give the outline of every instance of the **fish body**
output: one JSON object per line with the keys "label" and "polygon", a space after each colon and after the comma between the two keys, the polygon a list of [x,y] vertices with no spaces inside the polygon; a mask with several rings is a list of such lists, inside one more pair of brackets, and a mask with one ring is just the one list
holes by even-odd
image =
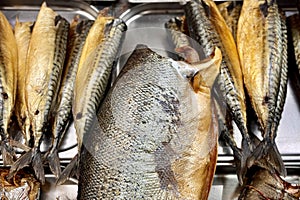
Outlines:
{"label": "fish body", "polygon": [[229,1],[223,3],[219,4],[218,3],[218,8],[225,21],[232,33],[234,39],[236,42],[236,38],[238,21],[239,18],[242,5],[241,4],[237,4],[237,2]]}
{"label": "fish body", "polygon": [[55,108],[52,113],[54,119],[53,121],[52,128],[53,140],[52,145],[47,156],[49,161],[49,165],[51,170],[56,176],[60,176],[60,166],[58,154],[58,149],[64,135],[67,130],[68,126],[72,120],[72,109],[74,93],[74,88],[77,70],[78,68],[80,56],[84,45],[85,40],[90,29],[94,21],[92,20],[84,20],[80,22],[72,22],[69,34],[68,50],[66,60],[66,65],[63,72],[63,75],[59,93],[56,103]]}
{"label": "fish body", "polygon": [[123,41],[124,33],[127,27],[125,23],[121,20],[116,18],[116,19],[99,15],[90,30],[86,39],[81,55],[75,82],[73,105],[72,111],[77,138],[78,148],[78,153],[67,166],[57,181],[57,184],[61,184],[74,174],[78,175],[79,154],[80,155],[83,137],[86,133],[90,131],[91,125],[96,116],[97,111],[104,96],[107,88],[110,76],[115,60],[117,57]]}
{"label": "fish body", "polygon": [[1,31],[0,36],[1,40],[0,53],[0,111],[0,129],[2,153],[4,164],[11,164],[11,158],[10,153],[14,153],[12,151],[6,143],[9,138],[9,132],[8,134],[9,125],[14,108],[16,96],[17,77],[18,59],[18,52],[17,45],[12,28],[4,14],[0,11],[0,27]]}
{"label": "fish body", "polygon": [[28,52],[26,66],[26,73],[27,75],[25,79],[26,86],[25,95],[31,127],[33,134],[33,140],[32,149],[20,157],[11,168],[11,175],[28,164],[32,164],[34,170],[37,177],[43,184],[45,180],[44,173],[40,151],[41,138],[46,131],[49,121],[49,115],[53,102],[56,97],[61,76],[66,52],[67,37],[69,24],[65,19],[61,17],[44,3],[42,4],[33,29]]}
{"label": "fish body", "polygon": [[[221,60],[221,52],[217,49],[213,58],[198,67],[192,67],[186,63],[182,64],[168,58],[164,58],[149,49],[142,44],[133,52],[102,104],[98,112],[98,118],[94,120],[93,129],[84,136],[83,150],[80,160],[80,174],[78,199],[109,199],[113,198],[140,199],[207,199],[215,170],[217,151],[217,124],[211,102],[210,91],[218,70]],[[194,76],[193,82],[188,78]]]}
{"label": "fish body", "polygon": [[21,22],[17,20],[14,28],[14,32],[17,44],[18,50],[18,56],[17,85],[16,100],[15,111],[19,126],[20,127],[24,137],[25,143],[25,145],[29,145],[30,136],[30,121],[29,121],[27,105],[26,104],[25,91],[26,83],[25,85],[26,71],[26,64],[27,54],[31,37],[32,28],[33,26],[33,22]]}
{"label": "fish body", "polygon": [[[220,74],[217,79],[217,90],[219,91],[221,100],[218,101],[226,107],[225,112],[229,112],[232,118],[236,123],[241,133],[243,139],[242,144],[243,153],[241,158],[239,159],[241,171],[238,175],[241,182],[242,176],[244,176],[246,167],[246,161],[252,150],[252,143],[248,133],[244,86],[242,70],[235,42],[230,30],[214,2],[209,0],[202,0],[200,1],[191,1],[186,4],[184,8],[190,35],[194,39],[199,42],[199,43],[203,48],[204,55],[207,56],[212,52],[214,47],[216,46],[220,48],[222,52],[223,58],[220,71]],[[227,113],[223,113],[223,119],[226,119]],[[227,124],[224,120],[222,123]]]}
{"label": "fish body", "polygon": [[[95,25],[97,26],[97,19],[94,23],[90,30],[83,48],[77,73],[74,92],[74,100],[73,115],[76,131],[78,138],[78,148],[80,149],[82,142],[83,135],[88,131],[90,123],[95,116],[107,86],[112,68],[119,51],[126,27],[125,23],[118,19],[113,19],[110,17],[103,17],[99,20],[101,23],[100,30],[94,29]],[[96,34],[103,35],[99,40],[92,35]],[[96,42],[88,42],[94,38]],[[85,50],[90,51],[86,54]],[[96,46],[95,43],[99,43]]]}
{"label": "fish body", "polygon": [[[287,79],[287,34],[285,20],[278,8],[276,1],[252,1],[244,0],[242,10],[238,25],[237,43],[244,77],[244,83],[250,98],[251,104],[257,116],[262,132],[263,141],[256,147],[254,152],[247,162],[249,167],[261,158],[265,156],[272,157],[271,159],[276,163],[269,167],[272,172],[275,168],[281,175],[286,173],[283,163],[276,146],[275,141],[277,130],[281,116],[286,95]],[[272,151],[273,153],[267,152]]]}
{"label": "fish body", "polygon": [[293,185],[289,183],[283,179],[277,174],[271,173],[269,170],[257,167],[259,168],[255,168],[249,177],[247,182],[244,186],[239,197],[239,200],[256,199],[274,199],[291,200],[295,200],[300,198],[299,190],[299,186]]}

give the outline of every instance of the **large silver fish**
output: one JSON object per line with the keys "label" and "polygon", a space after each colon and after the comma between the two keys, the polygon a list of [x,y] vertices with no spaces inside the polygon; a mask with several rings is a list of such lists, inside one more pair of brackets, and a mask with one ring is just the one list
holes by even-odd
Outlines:
{"label": "large silver fish", "polygon": [[89,131],[93,120],[96,118],[96,114],[107,88],[110,76],[115,60],[116,60],[123,41],[124,33],[127,27],[125,23],[121,20],[116,18],[99,15],[90,30],[87,37],[82,51],[75,82],[73,105],[73,116],[76,132],[78,144],[78,155],[75,156],[71,162],[65,169],[57,181],[58,185],[62,183],[69,177],[78,173],[77,167],[79,163],[78,161],[81,149],[83,136]]}
{"label": "large silver fish", "polygon": [[216,164],[218,129],[210,94],[212,86],[218,73],[222,57],[219,49],[215,50],[211,58],[197,65],[191,65],[160,56],[143,45],[139,45],[130,57],[118,78],[106,97],[98,112],[98,119],[94,120],[93,129],[84,136],[83,150],[80,160],[80,175],[78,199],[110,199],[114,198],[131,199],[207,199],[212,182]]}
{"label": "large silver fish", "polygon": [[276,170],[283,175],[286,174],[285,168],[275,142],[278,127],[286,96],[287,78],[287,32],[284,18],[278,8],[276,1],[272,0],[244,0],[238,24],[237,43],[239,53],[244,77],[244,82],[253,108],[258,118],[262,134],[263,140],[255,149],[252,156],[247,161],[249,168],[255,163],[259,162],[260,158],[265,157],[269,160],[269,165],[268,169],[272,171]]}
{"label": "large silver fish", "polygon": [[66,51],[69,24],[65,19],[61,17],[44,3],[42,4],[33,29],[28,52],[26,66],[26,76],[25,80],[26,86],[25,95],[31,127],[33,134],[33,140],[32,149],[23,155],[12,165],[11,170],[10,177],[20,169],[30,164],[31,164],[37,177],[41,181],[42,185],[45,181],[44,172],[40,149],[41,139],[46,130],[49,120],[49,114],[54,102],[53,101],[56,97],[58,90],[64,62]]}
{"label": "large silver fish", "polygon": [[59,94],[57,99],[57,103],[54,108],[52,113],[54,120],[53,119],[52,130],[53,140],[52,145],[47,155],[47,158],[49,162],[50,170],[58,177],[61,173],[60,163],[58,155],[58,149],[66,131],[68,130],[68,126],[72,120],[72,109],[74,93],[74,88],[77,71],[79,63],[80,56],[84,45],[85,40],[90,29],[94,22],[95,21],[89,20],[84,20],[80,22],[74,21],[71,25],[70,29],[68,45],[68,49],[66,61],[66,65],[64,69],[62,81],[60,88]]}
{"label": "large silver fish", "polygon": [[13,151],[8,143],[9,135],[8,128],[9,130],[9,125],[14,108],[16,96],[17,77],[18,61],[18,54],[17,45],[12,28],[5,15],[1,11],[0,14],[0,61],[0,126],[1,146],[0,144],[4,164],[11,164],[12,160]]}

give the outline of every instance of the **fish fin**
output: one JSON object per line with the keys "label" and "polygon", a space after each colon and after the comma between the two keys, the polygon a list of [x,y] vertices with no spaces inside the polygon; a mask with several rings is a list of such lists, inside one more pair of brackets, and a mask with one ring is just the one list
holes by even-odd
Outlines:
{"label": "fish fin", "polygon": [[253,152],[251,156],[248,158],[247,163],[248,168],[252,167],[253,165],[257,165],[261,167],[269,170],[272,172],[276,171],[281,175],[286,176],[286,170],[281,156],[276,144],[268,142],[263,141],[259,143],[259,144]]}
{"label": "fish fin", "polygon": [[78,154],[77,154],[66,167],[62,172],[58,179],[57,178],[56,185],[61,185],[70,178],[75,175],[78,177],[79,175],[79,170],[78,172],[79,168],[78,169],[79,165],[79,159]]}
{"label": "fish fin", "polygon": [[1,148],[1,152],[3,160],[3,164],[4,166],[8,165],[12,165],[14,162],[14,158],[16,157],[15,153],[12,148],[8,145],[6,144],[8,143],[2,143]]}
{"label": "fish fin", "polygon": [[14,178],[12,177],[21,169],[27,166],[32,162],[34,151],[34,149],[31,149],[16,160],[11,167],[8,175],[8,179]]}
{"label": "fish fin", "polygon": [[41,152],[37,150],[35,154],[33,154],[32,162],[32,166],[34,170],[35,174],[37,178],[41,183],[43,186],[45,182],[45,176],[43,164],[41,154]]}
{"label": "fish fin", "polygon": [[50,169],[53,174],[57,177],[59,177],[61,174],[61,169],[60,162],[57,149],[55,149],[55,150],[47,155],[46,159],[48,160]]}

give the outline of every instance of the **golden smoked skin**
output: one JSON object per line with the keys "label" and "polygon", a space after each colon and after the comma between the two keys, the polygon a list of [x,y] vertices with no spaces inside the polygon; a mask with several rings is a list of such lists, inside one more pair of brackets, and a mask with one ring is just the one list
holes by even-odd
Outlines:
{"label": "golden smoked skin", "polygon": [[[84,105],[83,99],[84,99],[82,95],[86,92],[86,88],[84,82],[88,79],[87,76],[92,75],[85,72],[92,69],[85,68],[84,66],[92,68],[93,61],[98,52],[97,53],[97,49],[101,43],[105,40],[105,29],[107,25],[110,21],[113,21],[113,17],[104,17],[105,13],[100,13],[94,23],[90,29],[82,50],[80,59],[78,67],[77,76],[75,83],[75,90],[74,88],[75,93],[74,102],[73,113],[77,114],[78,113],[82,112]],[[74,119],[79,122],[74,124],[76,129],[78,140],[78,149],[81,149],[82,139],[84,132],[85,125],[85,121],[81,120],[76,120],[77,116],[74,116]]]}
{"label": "golden smoked skin", "polygon": [[232,64],[227,66],[229,70],[236,88],[236,94],[238,99],[240,103],[241,111],[245,125],[247,124],[246,108],[244,87],[242,70],[237,49],[236,44],[232,35],[231,31],[227,25],[224,19],[220,13],[216,5],[213,1],[209,0],[205,0],[206,4],[210,6],[210,19],[216,30],[218,34],[219,35],[224,48],[227,54],[229,62]]}
{"label": "golden smoked skin", "polygon": [[[216,165],[217,149],[218,127],[210,92],[215,79],[218,74],[222,57],[220,49],[216,49],[213,56],[204,62],[191,65],[162,57],[144,46],[138,46],[128,60],[120,75],[104,100],[98,112],[98,119],[94,124],[93,129],[84,136],[83,150],[80,160],[80,173],[78,199],[111,199],[115,198],[138,199],[207,199],[211,186]],[[193,77],[193,81],[189,80],[189,75]]]}
{"label": "golden smoked skin", "polygon": [[[264,22],[262,14],[259,9],[259,1],[251,1],[249,0],[244,2],[244,4],[238,26],[239,31],[238,32],[237,40],[238,48],[244,76],[244,81],[247,88],[249,95],[262,101],[264,96],[265,96],[268,85],[268,77],[262,75],[266,72],[264,72],[267,68],[262,66],[268,65],[268,59],[263,57],[269,52],[265,52],[264,33]],[[254,109],[258,115],[259,119],[266,119],[268,114],[265,110],[264,105],[260,103],[253,102]],[[264,121],[262,121],[263,127],[265,126]],[[249,12],[253,13],[250,15],[248,15]],[[262,88],[260,89],[253,89],[255,88]]]}
{"label": "golden smoked skin", "polygon": [[0,125],[1,131],[7,138],[8,136],[8,128],[12,113],[14,109],[16,92],[17,78],[18,58],[18,54],[16,41],[14,35],[12,28],[4,14],[0,11],[0,36],[1,40],[0,45],[0,51],[1,61],[0,66],[1,70],[0,71],[1,87],[0,91],[1,95],[0,100],[1,104],[0,115],[0,119],[4,123]]}
{"label": "golden smoked skin", "polygon": [[270,0],[244,0],[242,9],[238,24],[237,41],[238,49],[244,77],[244,83],[250,98],[251,104],[257,116],[263,140],[254,149],[252,155],[247,159],[247,164],[250,168],[254,163],[259,163],[260,158],[267,157],[268,162],[266,168],[271,170],[275,170],[282,175],[287,174],[281,157],[278,151],[275,141],[286,97],[287,79],[287,31],[284,17],[278,8],[276,1]]}
{"label": "golden smoked skin", "polygon": [[16,113],[19,125],[25,138],[25,143],[27,146],[30,138],[30,131],[29,133],[30,124],[26,102],[25,94],[25,90],[26,84],[25,85],[26,71],[26,64],[27,54],[29,46],[31,35],[31,31],[33,24],[33,22],[20,22],[17,18],[14,30],[15,35],[18,48],[18,59],[17,82],[17,91],[16,102],[17,102],[15,107],[16,109]]}

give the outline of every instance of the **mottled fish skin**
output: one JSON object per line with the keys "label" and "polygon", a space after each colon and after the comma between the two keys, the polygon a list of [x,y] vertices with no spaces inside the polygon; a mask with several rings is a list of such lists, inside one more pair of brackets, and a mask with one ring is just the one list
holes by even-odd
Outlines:
{"label": "mottled fish skin", "polygon": [[18,61],[18,53],[17,46],[13,31],[11,26],[5,15],[0,11],[0,44],[1,42],[0,51],[0,112],[0,126],[1,144],[1,148],[4,164],[11,164],[12,160],[10,153],[13,153],[11,148],[7,145],[7,140],[9,137],[8,128],[9,130],[9,125],[14,108],[16,96],[17,75]]}
{"label": "mottled fish skin", "polygon": [[223,2],[225,3],[218,4],[218,8],[225,21],[232,33],[234,39],[236,42],[237,29],[238,21],[240,14],[242,5],[237,2],[231,1],[226,1],[228,2]]}
{"label": "mottled fish skin", "polygon": [[299,190],[299,186],[293,185],[284,180],[277,174],[271,173],[269,170],[257,167],[249,174],[249,178],[247,182],[244,186],[239,197],[239,200],[258,199],[272,199],[291,200],[295,200],[300,198]]}
{"label": "mottled fish skin", "polygon": [[28,111],[26,103],[25,95],[25,91],[26,83],[25,85],[26,69],[26,64],[27,54],[31,37],[31,34],[34,23],[32,22],[20,22],[17,18],[16,23],[14,29],[14,34],[16,39],[18,50],[18,54],[17,87],[16,98],[15,111],[19,126],[20,127],[24,137],[25,143],[25,145],[29,145],[30,135],[31,137],[30,130],[30,121],[28,115]]}
{"label": "mottled fish skin", "polygon": [[54,119],[53,121],[52,128],[53,140],[52,145],[47,155],[49,162],[50,169],[54,175],[59,176],[61,172],[60,169],[60,164],[58,154],[58,149],[61,142],[72,120],[72,109],[74,93],[74,88],[77,71],[79,63],[80,56],[84,45],[85,40],[90,29],[94,22],[93,20],[82,20],[84,21],[73,23],[71,25],[69,35],[68,48],[66,60],[66,65],[63,72],[63,76],[58,97],[56,103],[54,110],[52,113]]}
{"label": "mottled fish skin", "polygon": [[[248,133],[244,86],[243,81],[243,76],[240,62],[235,43],[229,28],[217,8],[215,2],[207,0],[198,2],[194,1],[188,2],[185,6],[185,13],[189,30],[190,36],[196,40],[203,48],[204,53],[206,56],[210,54],[215,46],[219,47],[222,50],[223,58],[221,66],[220,74],[217,79],[217,83],[218,89],[221,94],[220,96],[223,100],[232,118],[236,123],[243,137],[242,145],[243,153],[242,160],[240,160],[241,172],[238,174],[240,182],[245,173],[246,164],[246,160],[252,151],[252,144]],[[222,123],[226,125],[226,122]]]}
{"label": "mottled fish skin", "polygon": [[[216,49],[215,56],[198,67],[193,68],[186,63],[182,64],[167,58],[163,58],[143,45],[139,45],[132,54],[103,102],[93,125],[93,131],[86,134],[84,138],[83,149],[80,161],[80,174],[78,199],[110,199],[114,198],[131,199],[207,199],[215,170],[217,151],[217,140],[218,136],[217,123],[210,97],[210,90],[218,73],[221,60],[221,50]],[[194,82],[190,81],[189,74],[181,74],[180,66],[194,74]]]}
{"label": "mottled fish skin", "polygon": [[[238,27],[237,43],[244,76],[244,82],[253,108],[257,116],[262,132],[263,140],[255,149],[253,156],[249,157],[248,164],[249,168],[262,157],[267,156],[270,161],[269,169],[274,171],[274,169],[284,176],[286,173],[285,168],[275,143],[276,134],[284,104],[286,95],[287,79],[287,35],[285,21],[277,6],[276,1],[264,1],[256,0],[257,1],[244,0]],[[249,29],[254,30],[249,32]]]}
{"label": "mottled fish skin", "polygon": [[[73,113],[74,124],[76,131],[78,147],[78,155],[74,157],[70,164],[65,169],[57,181],[57,184],[61,184],[67,180],[73,174],[79,175],[77,169],[79,163],[78,160],[81,150],[83,136],[90,130],[93,120],[95,120],[97,111],[104,96],[107,88],[110,76],[115,60],[116,60],[124,38],[124,33],[127,28],[126,24],[120,19],[114,19],[110,17],[104,17],[102,16],[97,18],[90,30],[88,35],[86,41],[90,41],[89,43],[85,42],[77,72],[75,83],[73,105],[72,111]],[[85,49],[87,49],[91,52],[87,56],[83,54]],[[97,36],[102,34],[102,38],[98,41],[97,37],[94,36],[97,32]],[[93,36],[95,40],[96,41],[92,42]],[[85,62],[81,62],[83,57]],[[97,30],[94,26],[98,26]],[[98,45],[94,46],[96,42]]]}
{"label": "mottled fish skin", "polygon": [[65,57],[69,24],[65,19],[61,17],[44,3],[43,3],[38,15],[33,29],[28,52],[26,66],[26,73],[27,75],[25,79],[26,87],[25,97],[31,124],[31,128],[33,132],[33,142],[32,149],[23,155],[12,165],[11,169],[10,178],[16,172],[27,165],[31,164],[39,181],[43,184],[45,181],[44,172],[40,150],[41,139],[46,130],[46,126],[48,125],[50,109],[53,105],[53,100],[57,95]]}

